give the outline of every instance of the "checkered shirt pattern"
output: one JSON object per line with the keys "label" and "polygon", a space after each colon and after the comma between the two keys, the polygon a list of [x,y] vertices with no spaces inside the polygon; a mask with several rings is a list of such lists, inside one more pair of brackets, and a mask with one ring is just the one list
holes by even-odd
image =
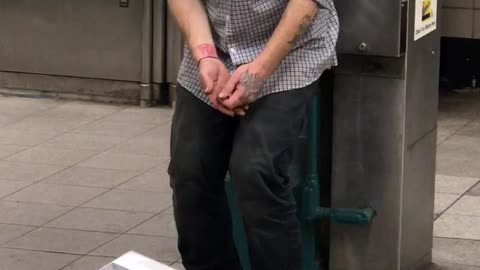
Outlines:
{"label": "checkered shirt pattern", "polygon": [[[280,21],[289,0],[202,0],[208,15],[215,44],[219,53],[220,59],[231,73],[242,64],[250,63],[262,52]],[[311,0],[318,2],[320,9],[306,33],[298,40],[289,54],[282,62],[274,74],[268,79],[263,88],[260,97],[275,93],[302,88],[316,81],[325,70],[337,65],[337,60],[335,48],[338,36],[339,28],[338,17],[332,0]],[[202,100],[211,105],[210,101],[203,91],[196,63],[188,47],[185,46],[183,60],[179,70],[178,83]]]}

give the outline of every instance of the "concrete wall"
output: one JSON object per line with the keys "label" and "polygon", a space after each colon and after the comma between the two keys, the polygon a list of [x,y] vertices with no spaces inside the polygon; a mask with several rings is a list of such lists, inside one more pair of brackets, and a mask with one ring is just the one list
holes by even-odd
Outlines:
{"label": "concrete wall", "polygon": [[480,0],[444,0],[443,11],[443,37],[471,38],[480,39]]}

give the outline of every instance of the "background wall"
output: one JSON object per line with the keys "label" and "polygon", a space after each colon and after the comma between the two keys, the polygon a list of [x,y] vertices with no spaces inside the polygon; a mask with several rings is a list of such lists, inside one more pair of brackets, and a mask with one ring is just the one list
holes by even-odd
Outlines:
{"label": "background wall", "polygon": [[443,27],[442,34],[446,37],[471,38],[480,39],[480,0],[444,0],[443,15]]}

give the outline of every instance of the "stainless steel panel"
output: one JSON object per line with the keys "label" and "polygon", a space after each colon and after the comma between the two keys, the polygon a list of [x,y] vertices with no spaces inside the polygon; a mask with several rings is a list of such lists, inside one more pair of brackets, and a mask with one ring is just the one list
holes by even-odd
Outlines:
{"label": "stainless steel panel", "polygon": [[151,84],[152,82],[152,73],[153,69],[152,65],[153,49],[153,4],[153,0],[144,0],[144,12],[142,18],[142,42],[141,57],[142,61],[141,78],[141,100],[140,107],[146,107],[151,105],[153,100],[153,89]]}
{"label": "stainless steel panel", "polygon": [[154,0],[153,31],[153,58],[152,62],[153,66],[153,82],[158,83],[164,83],[165,81],[166,47],[166,0]]}
{"label": "stainless steel panel", "polygon": [[[335,5],[338,11],[341,25],[338,47],[339,53],[348,54],[359,54],[383,56],[398,56],[402,54],[402,0],[365,0],[352,2],[351,0],[336,0]],[[360,51],[359,48],[363,42],[366,46],[365,51]]]}
{"label": "stainless steel panel", "polygon": [[403,137],[404,80],[360,75],[350,75],[336,74],[334,100],[333,163],[332,208],[351,208],[371,206],[380,213],[369,227],[333,225],[331,233],[331,270],[395,270],[391,267],[398,264],[400,225]]}
{"label": "stainless steel panel", "polygon": [[32,96],[37,97],[42,96],[58,98],[75,99],[123,104],[139,105],[140,93],[140,86],[138,82],[84,78],[27,73],[9,72],[0,71],[0,93],[11,95]]}
{"label": "stainless steel panel", "polygon": [[118,0],[82,0],[18,0],[14,1],[0,0],[0,56],[0,70],[33,73],[120,80],[141,81],[142,59],[142,22],[144,11],[144,1],[132,0],[128,8],[120,8]]}
{"label": "stainless steel panel", "polygon": [[[413,269],[423,257],[431,257],[434,213],[434,209],[436,146],[437,134],[436,130],[438,113],[438,92],[440,52],[440,30],[436,31],[414,42],[410,34],[408,46],[410,51],[407,56],[405,121],[405,138],[402,210],[402,230],[401,253],[400,258],[402,263],[400,269],[405,270]],[[414,27],[412,23],[409,32],[414,33]],[[409,12],[414,12],[413,6]]]}
{"label": "stainless steel panel", "polygon": [[402,234],[401,247],[401,270],[412,270],[423,257],[431,257],[434,213],[434,204],[436,145],[437,134],[436,129],[431,131],[414,144],[409,146],[405,150],[405,162],[403,186],[402,211],[402,219],[401,230]]}
{"label": "stainless steel panel", "polygon": [[[406,89],[406,141],[407,145],[411,145],[437,127],[438,108],[439,74],[440,60],[440,36],[441,32],[438,28],[437,30],[422,38],[414,42],[411,35],[408,42],[409,52],[407,56]],[[413,22],[410,26],[409,32],[413,34],[414,28]],[[412,5],[410,12],[414,13],[414,8]],[[439,16],[438,20],[441,20],[441,16]]]}

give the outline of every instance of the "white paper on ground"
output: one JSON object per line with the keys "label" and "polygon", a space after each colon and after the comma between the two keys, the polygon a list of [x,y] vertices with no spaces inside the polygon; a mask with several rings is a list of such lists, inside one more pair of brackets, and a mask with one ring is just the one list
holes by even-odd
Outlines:
{"label": "white paper on ground", "polygon": [[174,270],[174,269],[164,264],[158,262],[154,260],[135,252],[131,251],[123,255],[108,265],[99,270]]}

